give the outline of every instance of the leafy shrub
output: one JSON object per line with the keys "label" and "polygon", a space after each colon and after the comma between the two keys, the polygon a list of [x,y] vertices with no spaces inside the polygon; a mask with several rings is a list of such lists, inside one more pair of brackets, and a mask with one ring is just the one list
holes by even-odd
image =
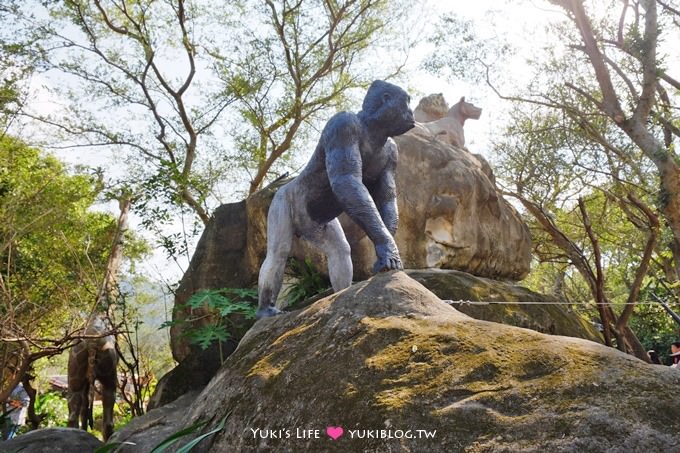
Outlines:
{"label": "leafy shrub", "polygon": [[323,292],[330,288],[330,281],[319,272],[308,257],[303,262],[292,257],[289,262],[289,272],[297,281],[287,289],[284,296],[289,307],[298,303]]}
{"label": "leafy shrub", "polygon": [[42,422],[42,427],[63,427],[67,425],[68,419],[68,404],[67,400],[60,392],[54,391],[50,391],[48,392],[36,395],[35,409],[37,414],[44,414],[45,416]]}
{"label": "leafy shrub", "polygon": [[[253,289],[231,288],[209,289],[198,291],[188,299],[186,304],[193,309],[204,307],[217,314],[209,325],[187,328],[185,334],[191,343],[199,346],[205,350],[214,342],[223,342],[230,338],[239,328],[231,315],[240,315],[250,320],[255,318],[256,311],[257,291]],[[197,320],[189,318],[181,321],[172,321],[161,324],[161,329],[178,323],[191,323]]]}

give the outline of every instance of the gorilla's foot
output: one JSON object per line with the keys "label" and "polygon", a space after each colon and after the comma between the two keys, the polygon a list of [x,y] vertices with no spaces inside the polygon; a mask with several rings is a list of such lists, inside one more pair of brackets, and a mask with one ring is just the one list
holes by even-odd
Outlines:
{"label": "gorilla's foot", "polygon": [[272,305],[269,306],[264,308],[262,308],[258,309],[256,313],[256,320],[257,320],[282,314],[283,312]]}

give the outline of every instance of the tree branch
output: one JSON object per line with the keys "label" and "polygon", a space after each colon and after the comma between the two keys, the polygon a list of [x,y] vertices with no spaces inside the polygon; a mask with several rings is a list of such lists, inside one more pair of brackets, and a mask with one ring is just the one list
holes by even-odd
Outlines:
{"label": "tree branch", "polygon": [[648,235],[644,251],[639,265],[636,271],[635,278],[631,286],[626,305],[618,319],[615,327],[619,332],[623,331],[633,313],[640,291],[644,278],[647,274],[649,266],[656,243],[659,229],[659,221],[657,216],[640,200],[631,193],[627,195],[628,200],[642,212],[644,213],[648,220]]}
{"label": "tree branch", "polygon": [[552,0],[552,2],[562,7],[572,14],[572,18],[578,29],[584,42],[584,51],[588,56],[595,73],[597,81],[603,97],[602,104],[602,110],[618,124],[622,123],[626,119],[621,107],[603,57],[596,40],[589,20],[584,10],[582,0]]}
{"label": "tree branch", "polygon": [[640,59],[643,74],[642,87],[638,104],[633,115],[633,121],[641,123],[646,122],[655,99],[656,86],[657,82],[657,63],[656,59],[657,37],[658,32],[657,27],[657,16],[655,0],[643,0],[646,6],[645,23],[645,28],[643,40],[643,48]]}

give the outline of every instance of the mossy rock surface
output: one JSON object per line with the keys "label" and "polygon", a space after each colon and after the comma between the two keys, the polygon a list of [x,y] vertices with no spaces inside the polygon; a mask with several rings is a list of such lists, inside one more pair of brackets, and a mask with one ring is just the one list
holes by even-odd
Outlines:
{"label": "mossy rock surface", "polygon": [[543,333],[576,337],[603,343],[601,333],[588,321],[553,297],[538,293],[512,283],[479,277],[463,272],[452,270],[426,269],[428,270],[406,270],[409,276],[422,284],[442,300],[451,300],[454,308],[476,319],[496,322],[514,326],[528,328]]}
{"label": "mossy rock surface", "polygon": [[[616,350],[582,339],[543,334],[530,330],[474,319],[459,312],[402,272],[390,272],[358,284],[302,310],[257,322],[207,387],[191,405],[183,420],[183,427],[199,421],[209,421],[207,431],[227,415],[226,428],[202,442],[193,451],[228,452],[297,452],[301,451],[374,452],[441,452],[590,451],[595,452],[680,451],[680,406],[672,397],[674,389],[680,388],[680,373],[667,367],[650,365]],[[435,438],[352,438],[349,430],[387,430],[395,437],[397,431],[436,430]],[[325,434],[328,426],[343,427],[345,435],[334,441]],[[320,431],[320,438],[298,439],[296,428]],[[262,439],[252,433],[254,429],[273,430],[280,438]]]}

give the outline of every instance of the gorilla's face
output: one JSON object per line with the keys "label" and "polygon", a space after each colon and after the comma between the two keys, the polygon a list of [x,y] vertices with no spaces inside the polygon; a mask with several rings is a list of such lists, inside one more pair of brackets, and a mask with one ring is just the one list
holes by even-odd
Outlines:
{"label": "gorilla's face", "polygon": [[387,98],[384,97],[384,109],[386,112],[385,121],[385,125],[391,137],[400,135],[415,127],[415,122],[413,113],[409,106],[410,98],[407,93],[400,90],[400,92],[386,93]]}
{"label": "gorilla's face", "polygon": [[388,111],[392,112],[390,123],[386,124],[390,132],[388,136],[393,137],[402,134],[412,129],[416,124],[415,120],[413,117],[413,112],[409,106],[411,99],[405,92],[390,94],[390,99],[386,101]]}
{"label": "gorilla's face", "polygon": [[398,86],[382,81],[375,81],[369,89],[363,104],[363,112],[369,116],[381,130],[385,131],[389,137],[401,135],[415,126],[415,122],[413,114],[409,106],[410,98],[407,93]]}

